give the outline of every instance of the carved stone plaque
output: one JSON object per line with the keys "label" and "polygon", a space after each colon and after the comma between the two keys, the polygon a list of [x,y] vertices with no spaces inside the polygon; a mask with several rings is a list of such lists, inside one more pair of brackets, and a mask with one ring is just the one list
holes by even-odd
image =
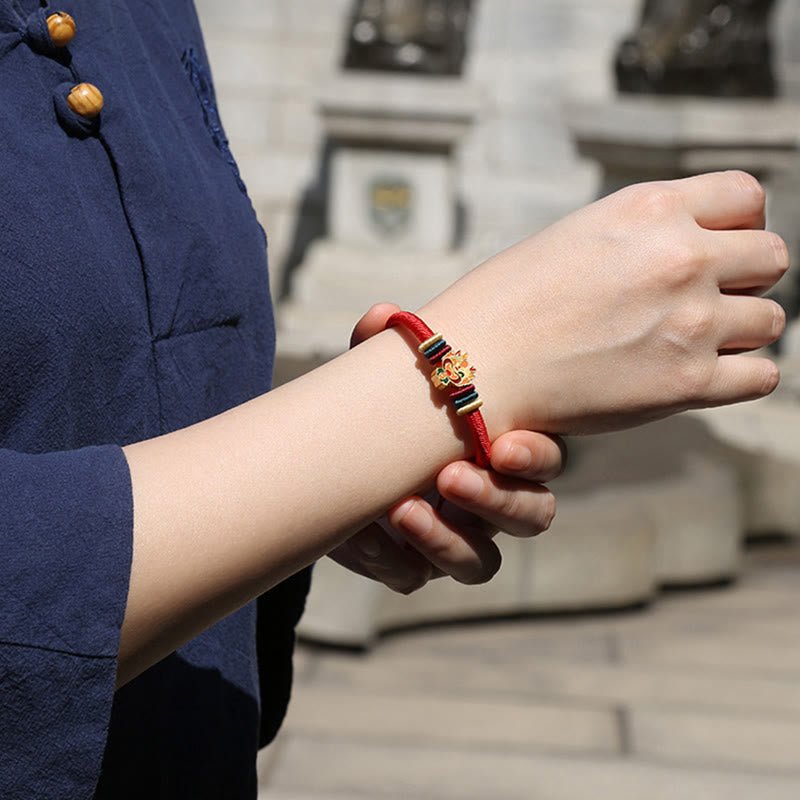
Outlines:
{"label": "carved stone plaque", "polygon": [[370,213],[371,219],[376,229],[382,236],[389,237],[398,236],[407,230],[411,220],[413,193],[411,185],[401,177],[383,176],[374,180],[370,186]]}

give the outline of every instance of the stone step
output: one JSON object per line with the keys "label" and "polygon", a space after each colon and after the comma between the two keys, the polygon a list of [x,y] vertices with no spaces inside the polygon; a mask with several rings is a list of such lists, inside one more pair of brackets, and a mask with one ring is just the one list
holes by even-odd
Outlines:
{"label": "stone step", "polygon": [[620,638],[620,658],[627,664],[667,666],[685,670],[705,670],[722,674],[771,678],[781,680],[800,681],[800,639],[797,622],[787,624],[784,639],[760,638],[750,628],[737,633],[726,632],[710,634],[704,631],[693,633],[676,633],[664,631],[626,635]]}
{"label": "stone step", "polygon": [[407,624],[506,614],[524,611],[541,612],[628,607],[650,600],[656,592],[655,536],[651,525],[638,506],[629,507],[610,497],[589,498],[581,502],[562,501],[557,522],[546,536],[534,541],[503,537],[497,541],[504,556],[504,566],[490,583],[479,586],[464,586],[449,580],[436,580],[407,598],[347,571],[328,559],[319,562],[304,616],[299,627],[300,634],[311,640],[353,645],[368,645],[380,631]]}
{"label": "stone step", "polygon": [[[794,775],[800,791],[800,718],[792,720],[717,713],[643,709],[633,709],[628,716],[629,732],[632,752],[638,757],[684,765],[714,765],[722,767],[759,769],[772,774],[783,772]],[[786,695],[798,692],[787,684]]]}
{"label": "stone step", "polygon": [[[314,792],[375,800],[401,797],[407,800],[607,800],[755,800],[797,800],[800,783],[798,776],[767,775],[740,769],[677,769],[673,766],[634,762],[618,757],[588,758],[567,758],[525,753],[498,752],[486,748],[462,749],[404,744],[386,744],[369,740],[349,741],[324,737],[290,736],[284,744],[283,755],[272,776],[268,792]],[[419,732],[424,732],[426,717],[418,720]]]}
{"label": "stone step", "polygon": [[[800,483],[800,406],[792,392],[787,388],[775,398],[770,398],[747,404],[692,412],[693,417],[704,421],[718,438],[736,450],[732,456],[742,471],[748,531],[755,535],[781,533],[800,536],[800,493],[796,490]],[[788,379],[796,382],[797,362],[787,362]]]}
{"label": "stone step", "polygon": [[649,664],[643,665],[615,664],[576,658],[550,658],[534,655],[523,657],[513,651],[489,662],[478,658],[460,660],[454,656],[406,655],[394,652],[385,654],[379,649],[368,657],[328,654],[320,658],[314,672],[314,685],[329,691],[349,690],[361,692],[390,691],[486,700],[516,698],[529,702],[555,702],[566,706],[647,708],[652,709],[724,711],[781,718],[800,726],[800,692],[793,677],[756,676]]}
{"label": "stone step", "polygon": [[397,744],[421,743],[446,747],[469,747],[526,752],[531,751],[612,754],[621,752],[617,716],[611,708],[588,708],[512,698],[479,699],[441,695],[398,692],[388,688],[382,691],[368,690],[326,689],[307,686],[296,692],[285,725],[286,733],[308,736],[382,741]]}

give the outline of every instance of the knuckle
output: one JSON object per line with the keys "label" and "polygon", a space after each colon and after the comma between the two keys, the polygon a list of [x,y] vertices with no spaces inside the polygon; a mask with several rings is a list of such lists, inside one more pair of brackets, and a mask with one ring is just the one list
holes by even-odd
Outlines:
{"label": "knuckle", "polygon": [[447,560],[452,551],[453,539],[453,534],[448,530],[444,529],[440,526],[435,524],[429,532],[416,536],[416,543],[430,558],[438,562]]}
{"label": "knuckle", "polygon": [[482,558],[479,566],[475,569],[462,576],[459,582],[465,585],[479,585],[487,583],[492,580],[499,571],[502,563],[502,557],[499,551],[495,549],[490,553],[485,554]]}
{"label": "knuckle", "polygon": [[733,170],[728,173],[738,190],[748,198],[756,210],[760,210],[764,208],[766,201],[766,191],[760,182],[751,174],[741,170]]}
{"label": "knuckle", "polygon": [[630,187],[630,199],[640,213],[652,220],[662,220],[676,214],[683,206],[682,196],[677,188],[666,182],[653,182]]}
{"label": "knuckle", "polygon": [[711,377],[710,371],[700,359],[690,359],[677,368],[677,386],[680,399],[689,404],[694,404],[705,399],[707,395]]}
{"label": "knuckle", "polygon": [[426,557],[435,563],[446,563],[451,561],[458,552],[459,536],[446,525],[436,522],[427,533],[415,537],[415,544]]}
{"label": "knuckle", "polygon": [[505,532],[517,538],[533,538],[549,530],[556,516],[557,504],[555,495],[550,491],[545,489],[537,492],[533,498],[531,506],[527,514],[519,519],[517,524],[513,524],[505,528]]}
{"label": "knuckle", "polygon": [[557,511],[557,504],[555,496],[552,492],[547,492],[542,498],[542,516],[539,533],[548,531],[555,519]]}
{"label": "knuckle", "polygon": [[544,447],[530,447],[529,451],[531,455],[531,459],[530,464],[526,471],[532,475],[540,475],[549,471],[551,456]]}
{"label": "knuckle", "polygon": [[563,457],[556,442],[543,446],[530,447],[531,459],[529,466],[525,469],[524,473],[528,480],[542,482],[553,480],[561,474]]}
{"label": "knuckle", "polygon": [[415,579],[406,583],[405,583],[393,588],[395,592],[405,596],[409,596],[418,591],[426,585],[427,581],[420,578],[415,578]]}
{"label": "knuckle", "polygon": [[704,304],[696,303],[690,303],[673,315],[672,323],[673,341],[679,349],[690,354],[695,353],[698,343],[708,342],[715,330],[715,317]]}
{"label": "knuckle", "polygon": [[540,480],[548,482],[557,478],[562,475],[565,469],[568,456],[566,443],[559,436],[549,436],[550,442],[547,447],[532,448],[534,455],[534,465],[536,469],[535,475],[540,476]]}
{"label": "knuckle", "polygon": [[690,302],[672,312],[665,321],[661,334],[661,350],[666,368],[663,375],[666,385],[674,388],[682,399],[692,401],[703,395],[706,389],[708,378],[708,360],[705,356],[711,353],[716,354],[717,348],[714,336],[716,325],[715,318],[704,305]]}
{"label": "knuckle", "polygon": [[710,262],[710,255],[700,242],[694,241],[671,241],[663,262],[664,278],[669,287],[680,289],[693,285],[698,279]]}
{"label": "knuckle", "polygon": [[786,315],[785,311],[781,305],[775,301],[771,300],[770,301],[772,308],[771,335],[775,340],[782,336],[786,326]]}
{"label": "knuckle", "polygon": [[788,246],[783,238],[778,234],[770,231],[767,235],[768,245],[774,257],[778,269],[781,275],[789,269],[790,263],[790,254]]}
{"label": "knuckle", "polygon": [[552,467],[548,474],[549,481],[557,479],[564,474],[567,464],[567,459],[566,452],[564,451],[558,453],[553,460]]}
{"label": "knuckle", "polygon": [[437,522],[435,516],[432,524],[420,525],[414,524],[416,520],[411,522],[412,527],[408,527],[408,517],[422,513],[427,516],[433,516],[433,512],[429,505],[426,501],[416,498],[406,502],[399,513],[395,510],[390,516],[390,522],[393,526],[405,531],[407,535],[411,535],[416,545],[435,557],[444,555],[449,551],[452,541],[452,533]]}
{"label": "knuckle", "polygon": [[[469,502],[476,503],[480,503],[484,502],[487,495],[487,491],[492,486],[486,480],[483,473],[476,471],[474,467],[469,466],[460,461],[450,472],[447,478],[448,483],[451,488],[464,483],[469,487]],[[480,483],[475,481],[475,477],[480,478]],[[460,495],[462,499],[467,499],[464,495]]]}
{"label": "knuckle", "polygon": [[408,596],[420,590],[429,582],[431,575],[429,570],[424,573],[421,571],[417,570],[415,571],[409,571],[403,578],[398,578],[390,588],[397,593]]}
{"label": "knuckle", "polygon": [[565,441],[560,437],[554,437],[559,451],[557,470],[555,476],[557,478],[564,474],[570,464],[571,457],[570,454],[570,450]]}
{"label": "knuckle", "polygon": [[522,512],[522,504],[520,492],[514,491],[506,491],[502,493],[497,511],[505,517],[513,520],[518,519]]}
{"label": "knuckle", "polygon": [[778,365],[774,362],[766,359],[763,371],[761,385],[759,393],[760,396],[766,396],[774,392],[777,388],[780,382],[780,371]]}
{"label": "knuckle", "polygon": [[563,455],[554,467],[551,480],[554,480],[564,475],[567,468],[568,459],[566,455]]}

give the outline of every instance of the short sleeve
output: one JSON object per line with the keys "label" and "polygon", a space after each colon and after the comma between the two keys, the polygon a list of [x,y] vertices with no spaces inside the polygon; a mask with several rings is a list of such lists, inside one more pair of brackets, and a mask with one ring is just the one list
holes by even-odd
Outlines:
{"label": "short sleeve", "polygon": [[66,797],[82,800],[92,797],[99,776],[114,695],[120,630],[125,610],[131,565],[133,512],[130,474],[122,449],[111,445],[34,456],[0,449],[0,796],[5,800]]}

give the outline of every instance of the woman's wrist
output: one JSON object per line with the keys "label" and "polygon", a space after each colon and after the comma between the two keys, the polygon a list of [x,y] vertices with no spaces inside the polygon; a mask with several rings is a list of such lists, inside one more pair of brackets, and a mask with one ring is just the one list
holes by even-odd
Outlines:
{"label": "woman's wrist", "polygon": [[210,420],[159,438],[126,447],[134,493],[134,558],[121,650],[121,681],[127,680],[218,619],[336,547],[397,502],[430,486],[443,466],[473,453],[469,431],[437,397],[415,354],[397,330],[383,332],[309,374]]}
{"label": "woman's wrist", "polygon": [[[535,430],[534,420],[544,418],[543,410],[535,408],[536,402],[520,386],[521,368],[527,376],[531,370],[531,365],[515,365],[514,353],[520,349],[511,333],[502,332],[489,309],[492,293],[481,293],[471,286],[464,286],[459,283],[421,308],[417,313],[434,330],[443,334],[454,349],[468,354],[470,364],[476,367],[475,384],[484,403],[481,409],[492,442],[506,432],[519,429]],[[484,268],[480,267],[464,279],[475,283],[483,277],[477,272]],[[482,298],[483,304],[476,307],[474,298]],[[471,302],[464,302],[460,296],[471,298]]]}

